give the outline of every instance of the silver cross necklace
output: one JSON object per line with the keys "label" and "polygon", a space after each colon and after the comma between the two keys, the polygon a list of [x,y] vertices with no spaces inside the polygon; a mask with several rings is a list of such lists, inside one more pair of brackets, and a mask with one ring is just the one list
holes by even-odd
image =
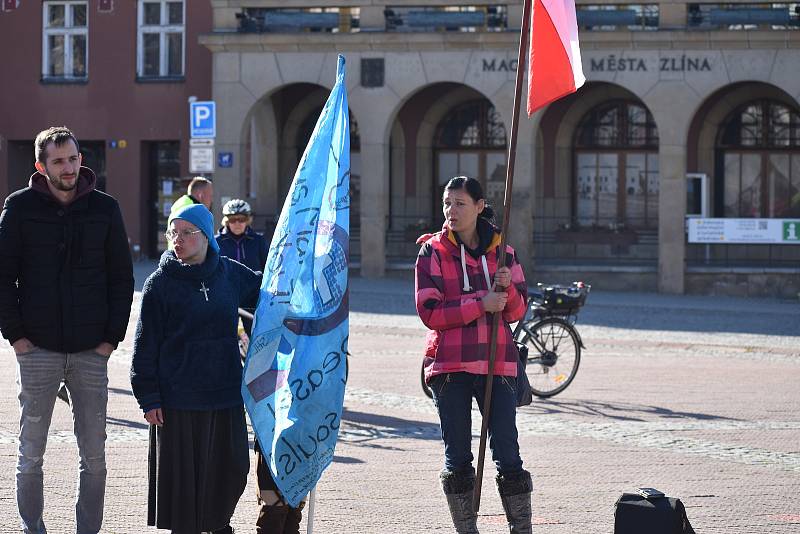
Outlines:
{"label": "silver cross necklace", "polygon": [[204,282],[201,282],[201,288],[197,291],[204,293],[205,300],[208,302],[209,301],[208,296],[208,292],[211,290],[205,286]]}

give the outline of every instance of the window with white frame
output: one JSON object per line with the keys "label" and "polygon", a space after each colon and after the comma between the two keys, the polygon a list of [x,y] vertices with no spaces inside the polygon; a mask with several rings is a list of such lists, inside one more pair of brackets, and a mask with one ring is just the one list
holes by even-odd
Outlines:
{"label": "window with white frame", "polygon": [[183,0],[139,0],[138,9],[137,73],[139,77],[147,78],[164,77],[180,77],[184,76],[185,48],[185,4]]}
{"label": "window with white frame", "polygon": [[43,6],[43,56],[42,73],[44,79],[85,79],[88,74],[88,1],[44,1]]}

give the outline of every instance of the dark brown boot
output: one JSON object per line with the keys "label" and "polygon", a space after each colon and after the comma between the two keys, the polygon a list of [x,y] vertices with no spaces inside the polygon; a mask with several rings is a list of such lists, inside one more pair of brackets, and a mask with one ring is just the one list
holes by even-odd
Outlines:
{"label": "dark brown boot", "polygon": [[258,517],[256,523],[256,534],[283,534],[287,523],[287,519],[290,508],[282,503],[271,506],[263,504],[260,508]]}
{"label": "dark brown boot", "polygon": [[294,508],[287,506],[288,510],[284,527],[283,534],[300,534],[300,525],[302,517],[302,503],[300,508]]}

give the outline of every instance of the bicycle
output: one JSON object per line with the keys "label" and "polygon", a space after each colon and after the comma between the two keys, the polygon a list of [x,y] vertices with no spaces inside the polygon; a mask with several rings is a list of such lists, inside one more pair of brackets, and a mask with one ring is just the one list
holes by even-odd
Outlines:
{"label": "bicycle", "polygon": [[[526,364],[526,373],[530,381],[533,394],[541,398],[551,397],[565,390],[575,378],[580,364],[581,350],[586,348],[575,326],[578,311],[584,304],[592,286],[580,282],[575,282],[569,286],[537,284],[537,290],[529,291],[526,314],[516,325],[513,331],[513,338],[517,343],[528,347],[528,356]],[[425,382],[424,365],[421,371],[421,382],[423,390],[427,396],[432,398],[432,392]]]}

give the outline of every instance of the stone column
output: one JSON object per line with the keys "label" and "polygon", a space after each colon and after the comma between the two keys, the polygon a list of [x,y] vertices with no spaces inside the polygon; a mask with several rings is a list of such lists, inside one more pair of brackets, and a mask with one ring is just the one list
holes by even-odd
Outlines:
{"label": "stone column", "polygon": [[687,4],[683,3],[667,2],[661,2],[659,5],[659,24],[662,29],[669,28],[684,29],[687,25]]}
{"label": "stone column", "polygon": [[383,136],[370,136],[364,129],[361,139],[361,159],[362,167],[361,178],[360,215],[361,275],[367,278],[379,278],[384,276],[386,268],[386,248],[385,244],[388,190],[387,185],[389,173],[389,147],[386,143],[382,142]]}
{"label": "stone column", "polygon": [[[517,150],[513,188],[512,212],[509,229],[508,241],[514,248],[527,276],[532,275],[534,264],[533,231],[534,204],[535,156],[533,137],[533,133],[538,126],[538,120],[534,121],[528,119],[523,108],[520,115],[520,122],[518,131]],[[532,280],[528,280],[529,286]]]}
{"label": "stone column", "polygon": [[279,178],[278,167],[278,149],[279,141],[276,134],[278,129],[271,99],[267,98],[261,101],[254,106],[251,122],[251,183],[253,196],[256,200],[258,215],[277,215],[281,210],[283,199],[278,197],[278,182]]}
{"label": "stone column", "polygon": [[214,52],[213,57],[213,75],[214,79],[212,89],[213,99],[216,103],[217,117],[217,136],[215,150],[215,155],[221,152],[232,152],[234,162],[230,168],[215,167],[213,174],[214,190],[215,219],[217,219],[223,198],[242,198],[244,193],[243,157],[245,153],[243,132],[249,129],[248,115],[256,101],[254,96],[241,82],[240,55],[235,52]]}
{"label": "stone column", "polygon": [[685,229],[686,183],[685,177],[686,157],[684,145],[667,144],[662,140],[659,149],[659,232],[658,288],[660,292],[680,294],[684,293],[685,250]]}
{"label": "stone column", "polygon": [[375,6],[364,6],[360,7],[360,27],[362,31],[384,31],[385,25],[384,6],[380,5]]}
{"label": "stone column", "polygon": [[[521,96],[515,167],[512,195],[512,208],[508,232],[507,241],[515,250],[527,274],[533,272],[533,218],[535,157],[534,150],[534,134],[537,130],[541,114],[535,115],[532,119],[528,119],[525,107],[526,90],[523,84],[523,92]],[[492,101],[501,114],[509,141],[511,132],[515,83],[515,73],[509,72],[507,82],[492,95]],[[497,214],[501,215],[505,207],[501,205],[494,206]]]}
{"label": "stone column", "polygon": [[507,3],[507,24],[508,28],[513,29],[519,30],[522,24],[523,4],[521,1],[517,3]]}
{"label": "stone column", "polygon": [[701,104],[697,92],[681,79],[662,80],[644,96],[643,100],[650,110],[658,128],[659,138],[659,226],[658,290],[663,293],[683,294],[685,289],[685,263],[686,247],[685,224],[686,196],[686,144],[687,134],[693,111]]}

